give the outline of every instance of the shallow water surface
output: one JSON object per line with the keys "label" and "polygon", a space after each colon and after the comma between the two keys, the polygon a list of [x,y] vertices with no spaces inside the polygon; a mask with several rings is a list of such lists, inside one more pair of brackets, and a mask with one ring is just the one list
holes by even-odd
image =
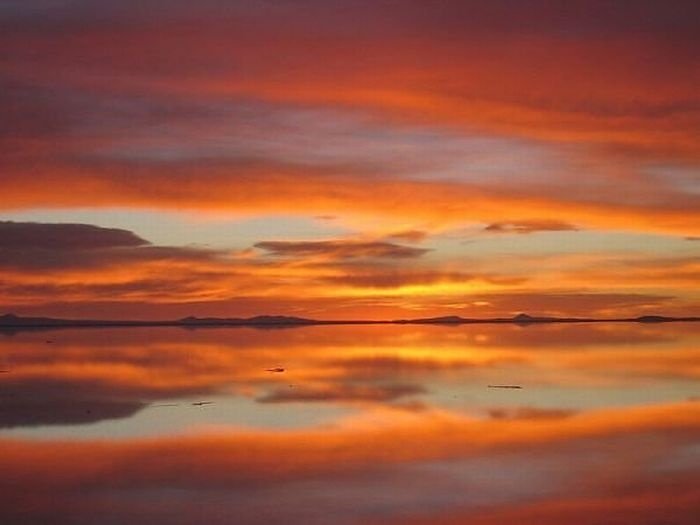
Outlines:
{"label": "shallow water surface", "polygon": [[437,523],[502,524],[697,524],[700,507],[700,324],[617,324],[528,326],[500,325],[438,326],[319,326],[277,329],[231,328],[188,329],[170,328],[39,330],[0,334],[0,522],[4,524],[372,524]]}

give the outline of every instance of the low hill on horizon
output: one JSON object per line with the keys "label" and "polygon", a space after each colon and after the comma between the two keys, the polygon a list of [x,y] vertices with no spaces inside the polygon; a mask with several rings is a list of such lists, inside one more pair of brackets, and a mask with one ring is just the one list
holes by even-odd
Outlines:
{"label": "low hill on horizon", "polygon": [[506,323],[522,325],[552,323],[634,322],[643,323],[686,322],[700,321],[700,317],[675,317],[659,315],[647,315],[629,318],[593,318],[533,316],[522,312],[512,317],[478,318],[467,318],[454,315],[426,318],[387,320],[318,320],[293,316],[277,315],[259,315],[247,318],[205,317],[190,316],[175,320],[109,320],[87,319],[67,319],[47,317],[24,317],[9,313],[0,316],[0,328],[45,327],[126,327],[149,326],[180,326],[187,327],[210,326],[290,326],[352,324],[452,324]]}

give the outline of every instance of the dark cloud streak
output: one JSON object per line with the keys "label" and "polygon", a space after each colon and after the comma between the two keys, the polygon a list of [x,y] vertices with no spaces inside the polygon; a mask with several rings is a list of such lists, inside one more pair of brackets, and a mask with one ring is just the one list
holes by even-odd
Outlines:
{"label": "dark cloud streak", "polygon": [[313,256],[322,256],[339,259],[355,259],[368,258],[391,259],[408,259],[420,257],[431,250],[400,245],[391,242],[379,241],[330,240],[328,241],[267,241],[256,243],[255,247],[265,251],[271,255],[284,257]]}
{"label": "dark cloud streak", "polygon": [[338,385],[306,386],[283,388],[278,389],[258,399],[259,403],[304,402],[383,402],[392,401],[402,397],[425,393],[426,389],[419,385],[407,384],[373,385],[337,384]]}
{"label": "dark cloud streak", "polygon": [[123,247],[137,247],[150,244],[132,232],[121,229],[100,227],[86,224],[60,223],[56,224],[27,222],[0,221],[0,250],[15,249],[41,249],[65,251],[84,250]]}
{"label": "dark cloud streak", "polygon": [[0,268],[13,269],[21,271],[88,269],[119,265],[143,263],[156,261],[187,262],[211,262],[224,255],[222,252],[198,248],[154,246],[130,231],[84,224],[63,224],[16,222],[0,222]]}

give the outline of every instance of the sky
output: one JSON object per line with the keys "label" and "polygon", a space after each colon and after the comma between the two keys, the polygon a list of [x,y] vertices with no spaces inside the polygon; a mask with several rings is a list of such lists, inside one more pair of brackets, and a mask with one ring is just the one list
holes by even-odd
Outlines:
{"label": "sky", "polygon": [[279,313],[325,319],[386,319],[448,315],[482,317],[518,314],[618,316],[649,314],[700,315],[700,5],[690,1],[473,1],[169,0],[5,0],[0,5],[0,306],[7,312],[82,318],[165,319],[193,315],[244,316]]}

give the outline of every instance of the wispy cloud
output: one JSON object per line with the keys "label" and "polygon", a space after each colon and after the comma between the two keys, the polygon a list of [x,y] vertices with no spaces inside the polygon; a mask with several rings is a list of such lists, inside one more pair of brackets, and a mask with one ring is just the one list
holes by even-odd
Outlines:
{"label": "wispy cloud", "polygon": [[272,255],[279,256],[321,256],[340,259],[358,259],[365,258],[396,259],[417,258],[431,250],[427,249],[400,245],[391,242],[383,241],[328,240],[330,241],[265,241],[257,243],[255,247],[265,251]]}
{"label": "wispy cloud", "polygon": [[522,221],[497,222],[487,225],[483,231],[490,233],[508,233],[527,234],[539,232],[564,231],[575,231],[579,229],[575,226],[568,223],[555,220],[526,220]]}

